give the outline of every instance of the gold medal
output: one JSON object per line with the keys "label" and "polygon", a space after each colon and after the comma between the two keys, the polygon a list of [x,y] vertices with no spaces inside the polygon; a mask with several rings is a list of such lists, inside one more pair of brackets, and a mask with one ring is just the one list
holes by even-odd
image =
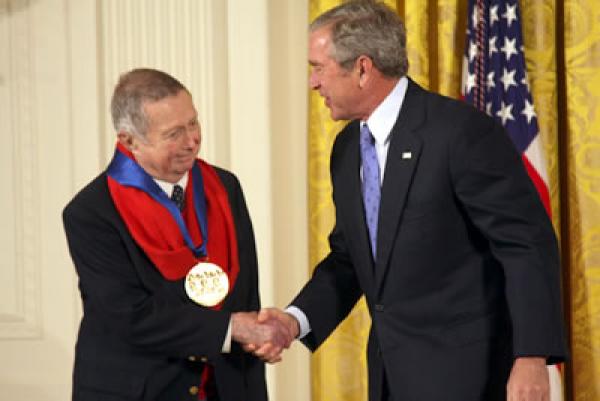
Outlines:
{"label": "gold medal", "polygon": [[198,304],[203,306],[210,307],[214,306],[221,302],[227,295],[229,290],[229,282],[227,274],[218,265],[208,262],[200,262],[191,269],[187,274],[185,280],[185,289],[189,298]]}

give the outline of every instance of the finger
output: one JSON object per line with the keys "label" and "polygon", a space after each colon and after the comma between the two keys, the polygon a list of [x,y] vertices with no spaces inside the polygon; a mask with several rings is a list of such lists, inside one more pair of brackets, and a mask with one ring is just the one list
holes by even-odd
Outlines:
{"label": "finger", "polygon": [[261,359],[266,362],[273,361],[277,360],[281,358],[282,348],[269,343],[268,346],[264,346],[254,353]]}
{"label": "finger", "polygon": [[254,355],[262,359],[270,353],[273,347],[274,346],[270,343],[265,343],[256,350],[254,351]]}
{"label": "finger", "polygon": [[254,344],[243,344],[242,347],[246,352],[252,352],[256,350],[257,348],[258,347]]}
{"label": "finger", "polygon": [[267,362],[271,361],[275,361],[279,359],[281,359],[282,348],[278,347],[273,347],[264,357]]}
{"label": "finger", "polygon": [[258,316],[257,318],[259,323],[264,323],[272,319],[276,319],[276,309],[272,308],[264,308],[259,311]]}
{"label": "finger", "polygon": [[267,361],[266,362],[270,364],[274,364],[279,362],[282,361],[282,357],[280,356],[279,355],[278,357],[271,359]]}
{"label": "finger", "polygon": [[512,389],[508,386],[507,385],[506,397],[506,401],[517,401],[513,398],[512,393]]}

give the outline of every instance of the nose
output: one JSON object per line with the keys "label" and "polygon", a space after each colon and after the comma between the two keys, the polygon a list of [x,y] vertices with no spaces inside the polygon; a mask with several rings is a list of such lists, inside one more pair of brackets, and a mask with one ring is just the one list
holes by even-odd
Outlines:
{"label": "nose", "polygon": [[186,130],[185,139],[185,143],[187,147],[191,148],[198,145],[200,141],[200,131],[199,126],[195,126],[197,127],[188,127]]}
{"label": "nose", "polygon": [[311,71],[309,78],[309,85],[312,90],[315,90],[319,88],[320,84],[320,83],[316,74],[314,71]]}

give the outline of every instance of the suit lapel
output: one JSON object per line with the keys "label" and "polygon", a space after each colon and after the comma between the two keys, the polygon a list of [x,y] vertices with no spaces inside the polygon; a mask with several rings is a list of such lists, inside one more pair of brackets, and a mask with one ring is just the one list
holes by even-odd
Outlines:
{"label": "suit lapel", "polygon": [[377,291],[381,288],[389,266],[389,261],[395,241],[399,223],[404,209],[407,196],[422,148],[422,141],[417,131],[419,127],[423,122],[425,117],[425,112],[421,89],[416,84],[409,80],[409,86],[398,118],[392,131],[386,164],[381,196],[378,227],[377,254],[375,270],[375,283]]}

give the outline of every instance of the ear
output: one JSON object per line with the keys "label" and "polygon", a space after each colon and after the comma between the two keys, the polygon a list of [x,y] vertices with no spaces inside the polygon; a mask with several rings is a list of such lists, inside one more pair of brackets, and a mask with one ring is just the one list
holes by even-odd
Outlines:
{"label": "ear", "polygon": [[371,58],[365,55],[362,55],[357,58],[357,65],[359,77],[359,87],[363,89],[372,77],[374,67],[373,62]]}
{"label": "ear", "polygon": [[136,150],[137,146],[137,141],[134,140],[134,136],[130,133],[126,131],[119,131],[117,135],[117,139],[120,144],[133,153]]}

